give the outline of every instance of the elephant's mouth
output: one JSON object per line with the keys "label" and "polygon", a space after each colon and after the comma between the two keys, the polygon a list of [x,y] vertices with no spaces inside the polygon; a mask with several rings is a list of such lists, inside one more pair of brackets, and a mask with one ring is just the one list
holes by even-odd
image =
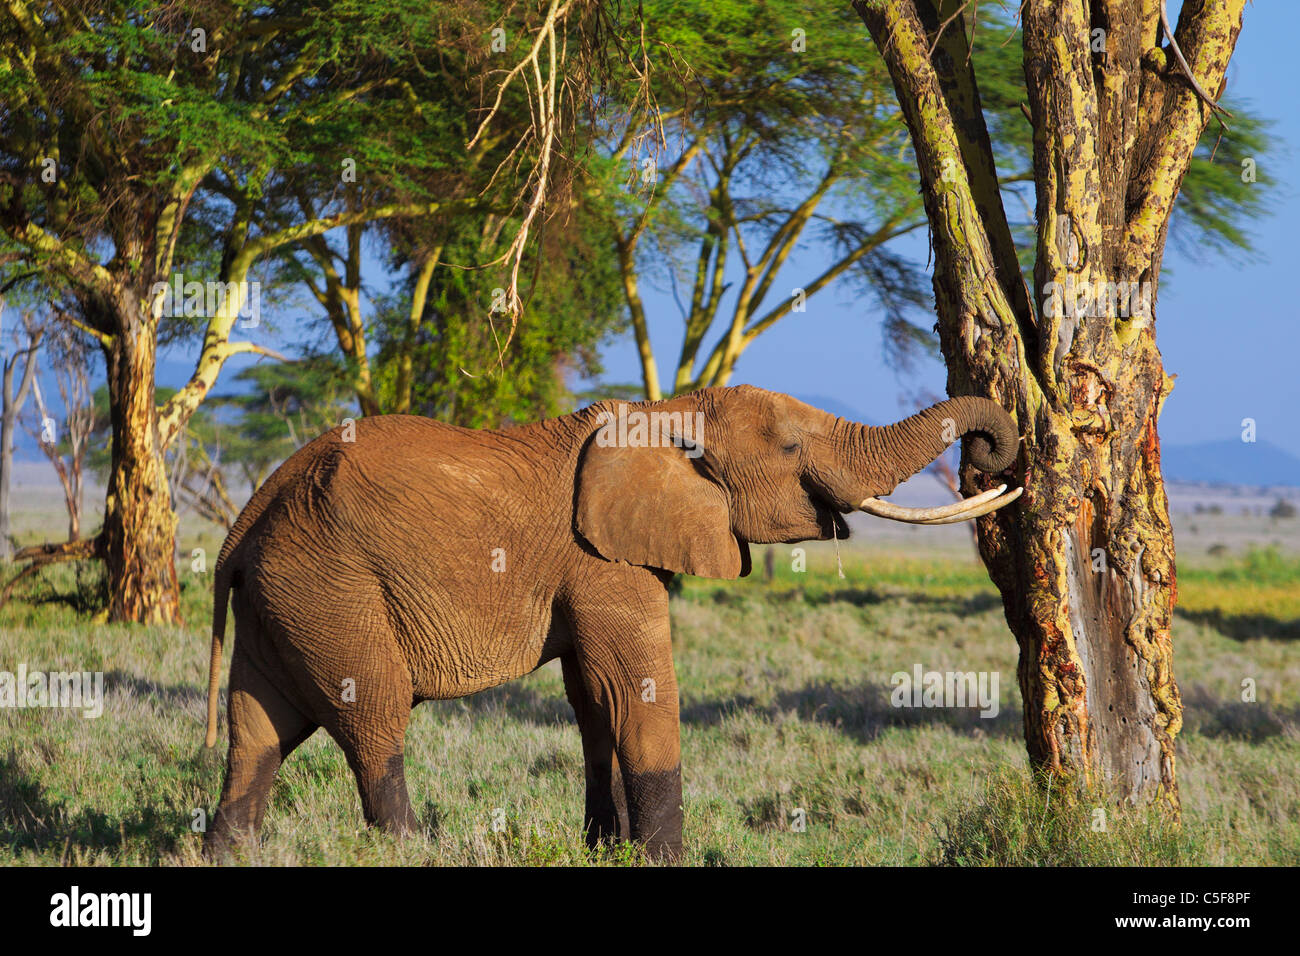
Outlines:
{"label": "elephant's mouth", "polygon": [[816,494],[809,495],[815,511],[821,540],[826,540],[835,537],[841,540],[849,539],[850,530],[840,510]]}

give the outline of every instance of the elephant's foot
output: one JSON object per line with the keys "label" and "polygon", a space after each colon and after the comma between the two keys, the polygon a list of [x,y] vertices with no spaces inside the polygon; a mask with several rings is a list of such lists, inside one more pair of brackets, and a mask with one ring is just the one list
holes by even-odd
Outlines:
{"label": "elephant's foot", "polygon": [[632,837],[643,844],[649,858],[657,862],[678,862],[682,855],[682,838],[683,816],[680,767],[667,771],[644,771],[637,773],[624,772],[624,779],[627,786],[628,806]]}
{"label": "elephant's foot", "polygon": [[367,823],[401,838],[405,838],[418,832],[419,826],[411,805],[404,774],[403,756],[399,753],[391,756],[384,762],[382,772],[358,774],[358,786]]}
{"label": "elephant's foot", "polygon": [[645,851],[648,858],[656,863],[673,864],[680,863],[684,854],[683,845],[680,839],[674,841],[652,840],[645,843]]}
{"label": "elephant's foot", "polygon": [[400,839],[404,839],[416,835],[420,829],[418,822],[411,808],[407,806],[404,813],[400,810],[396,810],[393,814],[371,821],[371,825]]}
{"label": "elephant's foot", "polygon": [[220,864],[234,861],[258,846],[257,834],[251,827],[243,829],[233,824],[229,815],[219,807],[210,828],[205,834],[203,844],[203,858],[209,862]]}

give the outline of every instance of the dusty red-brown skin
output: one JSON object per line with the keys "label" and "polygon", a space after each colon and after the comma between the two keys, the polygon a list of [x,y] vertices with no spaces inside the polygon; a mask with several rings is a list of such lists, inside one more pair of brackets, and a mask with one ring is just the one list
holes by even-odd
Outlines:
{"label": "dusty red-brown skin", "polygon": [[357,421],[352,442],[337,428],[298,451],[256,492],[232,530],[217,561],[208,745],[216,742],[216,698],[228,595],[236,617],[229,699],[230,745],[226,781],[205,849],[218,855],[260,829],[274,775],[284,757],[321,726],[341,745],[355,774],[367,821],[403,833],[416,827],[404,778],[403,742],[410,711],[421,700],[460,697],[512,680],[558,657],[582,736],[587,788],[585,823],[588,841],[637,839],[657,858],[680,856],[682,813],[677,686],[671,652],[667,586],[673,572],[731,579],[749,573],[749,543],[793,542],[849,535],[841,516],[867,497],[883,495],[933,460],[954,437],[970,433],[970,460],[988,472],[1001,472],[1015,461],[1018,437],[1007,413],[980,397],[950,399],[892,426],[876,428],[845,421],[783,395],[743,386],[705,390],[664,402],[629,404],[627,410],[703,414],[703,453],[693,458],[684,447],[604,447],[595,440],[607,402],[558,419],[500,431],[471,431],[412,416],[376,416]]}

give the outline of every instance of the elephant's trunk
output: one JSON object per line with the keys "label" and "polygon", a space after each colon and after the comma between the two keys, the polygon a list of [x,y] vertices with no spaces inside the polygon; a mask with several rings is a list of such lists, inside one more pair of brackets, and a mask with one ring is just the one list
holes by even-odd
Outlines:
{"label": "elephant's trunk", "polygon": [[[861,426],[860,443],[875,473],[885,479],[891,489],[930,464],[955,440],[968,435],[969,460],[980,470],[995,474],[1008,468],[1017,458],[1019,441],[1015,422],[1001,406],[985,398],[964,396],[948,399],[892,425],[881,427]],[[1003,487],[946,507],[930,509],[906,509],[868,497],[856,507],[883,517],[919,523],[946,523],[968,519],[1001,507],[1018,497],[1020,489],[1003,496]]]}
{"label": "elephant's trunk", "polygon": [[894,424],[881,427],[864,426],[866,446],[870,449],[872,459],[896,485],[928,466],[954,441],[966,435],[971,435],[969,446],[970,461],[983,472],[996,473],[1003,471],[1015,460],[1018,448],[1018,436],[1014,422],[1001,406],[985,398],[963,396],[948,399]]}

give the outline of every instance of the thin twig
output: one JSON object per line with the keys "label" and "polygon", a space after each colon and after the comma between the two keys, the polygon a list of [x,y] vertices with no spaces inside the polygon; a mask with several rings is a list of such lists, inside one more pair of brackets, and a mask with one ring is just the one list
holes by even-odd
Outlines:
{"label": "thin twig", "polygon": [[[522,222],[505,253],[497,261],[511,261],[510,277],[505,297],[511,320],[511,328],[505,344],[499,348],[498,364],[503,366],[504,352],[517,329],[520,307],[518,275],[531,227],[545,203],[550,183],[551,163],[560,124],[556,93],[557,76],[563,56],[557,56],[556,41],[557,26],[568,14],[575,0],[569,0],[562,5],[558,0],[553,0],[527,54],[508,71],[498,86],[495,100],[467,145],[470,151],[483,135],[500,110],[507,88],[519,77],[528,89],[532,131],[539,141],[537,164],[528,180],[533,184],[532,197],[528,202]],[[549,74],[544,78],[540,60],[544,46],[547,54]],[[502,165],[511,160],[509,155]]]}

